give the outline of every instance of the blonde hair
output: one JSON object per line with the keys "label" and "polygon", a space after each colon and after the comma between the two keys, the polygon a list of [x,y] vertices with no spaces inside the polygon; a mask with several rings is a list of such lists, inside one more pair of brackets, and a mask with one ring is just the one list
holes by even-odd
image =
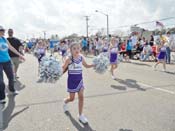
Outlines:
{"label": "blonde hair", "polygon": [[[113,47],[113,42],[117,41],[116,40],[116,38],[114,37],[112,37],[110,43],[110,47]],[[115,43],[114,42],[114,44],[115,44]]]}

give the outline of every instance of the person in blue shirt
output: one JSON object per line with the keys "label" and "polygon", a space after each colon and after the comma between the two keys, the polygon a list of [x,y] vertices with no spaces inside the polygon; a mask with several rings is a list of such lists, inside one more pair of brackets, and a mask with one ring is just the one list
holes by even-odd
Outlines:
{"label": "person in blue shirt", "polygon": [[88,44],[88,42],[85,36],[82,41],[82,49],[85,55],[87,56]]}
{"label": "person in blue shirt", "polygon": [[51,55],[55,54],[54,53],[54,41],[53,40],[49,40],[50,45],[49,46]]}
{"label": "person in blue shirt", "polygon": [[33,45],[32,41],[29,41],[28,43],[27,41],[26,48],[25,52],[31,53],[31,52]]}
{"label": "person in blue shirt", "polygon": [[127,44],[126,48],[127,54],[129,57],[130,60],[132,57],[132,40],[129,38],[127,42]]}
{"label": "person in blue shirt", "polygon": [[6,38],[4,38],[5,29],[1,26],[0,27],[0,104],[5,104],[6,100],[5,102],[5,85],[3,77],[3,70],[7,76],[8,80],[9,84],[8,82],[10,94],[15,95],[19,94],[18,93],[14,88],[14,76],[12,67],[11,60],[8,50],[9,49],[14,53],[20,57],[21,59],[25,60],[23,56],[12,46],[11,45]]}

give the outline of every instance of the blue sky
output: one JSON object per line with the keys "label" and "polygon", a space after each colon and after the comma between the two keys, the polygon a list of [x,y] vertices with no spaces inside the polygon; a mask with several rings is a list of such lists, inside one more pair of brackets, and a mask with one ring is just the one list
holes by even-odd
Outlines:
{"label": "blue sky", "polygon": [[[146,21],[158,20],[158,19],[175,16],[175,2],[172,0],[110,0],[50,0],[6,0],[0,6],[0,13],[1,20],[0,24],[4,26],[6,29],[13,28],[17,37],[23,38],[35,36],[36,37],[43,36],[43,31],[47,31],[47,35],[54,34],[58,34],[60,37],[74,33],[77,33],[83,35],[87,34],[86,33],[85,19],[84,16],[86,15],[90,16],[89,27],[90,25],[90,35],[98,31],[98,28],[106,28],[106,19],[104,15],[95,12],[95,10],[99,10],[109,14],[110,32],[112,33],[119,29],[115,27],[126,25],[130,25]],[[167,21],[161,21],[166,25],[175,25],[175,19]],[[148,29],[156,28],[154,23],[147,25],[140,25]]]}

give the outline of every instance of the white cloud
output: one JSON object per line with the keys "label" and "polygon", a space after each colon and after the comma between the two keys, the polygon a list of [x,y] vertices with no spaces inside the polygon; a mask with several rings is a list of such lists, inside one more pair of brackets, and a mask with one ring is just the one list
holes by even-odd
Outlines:
{"label": "white cloud", "polygon": [[[47,31],[47,35],[53,34],[57,34],[60,36],[68,35],[72,33],[86,34],[85,15],[90,15],[90,19],[89,23],[90,27],[90,34],[98,30],[95,29],[99,28],[106,27],[106,18],[101,14],[95,12],[96,9],[105,12],[109,14],[110,32],[116,30],[115,26],[116,27],[124,25],[129,25],[146,21],[154,20],[167,17],[174,16],[175,12],[175,3],[171,0],[162,1],[158,0],[106,0],[103,1],[99,0],[29,0],[31,1],[25,0],[7,0],[0,5],[0,12],[1,12],[0,16],[1,20],[0,24],[7,28],[12,28],[15,30],[16,36],[24,38],[33,36],[42,36],[42,31]],[[171,24],[175,22],[175,19],[170,21],[165,21],[166,24]],[[149,28],[154,26],[154,23],[149,25],[142,25]]]}

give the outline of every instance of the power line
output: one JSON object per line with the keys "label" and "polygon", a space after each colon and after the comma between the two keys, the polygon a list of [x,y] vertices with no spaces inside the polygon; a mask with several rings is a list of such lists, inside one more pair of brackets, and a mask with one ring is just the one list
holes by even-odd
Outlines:
{"label": "power line", "polygon": [[[150,23],[153,23],[157,21],[165,21],[165,20],[175,19],[175,17],[167,17],[167,18],[163,18],[158,20],[153,20],[153,21],[140,22],[142,23],[132,24],[132,25],[123,25],[124,26],[110,27],[111,28],[114,29],[114,28],[126,28],[126,27],[137,26],[138,25],[150,24]],[[103,28],[93,28],[92,30],[99,30]],[[104,28],[104,27],[103,27]],[[105,29],[106,29],[106,28]]]}

